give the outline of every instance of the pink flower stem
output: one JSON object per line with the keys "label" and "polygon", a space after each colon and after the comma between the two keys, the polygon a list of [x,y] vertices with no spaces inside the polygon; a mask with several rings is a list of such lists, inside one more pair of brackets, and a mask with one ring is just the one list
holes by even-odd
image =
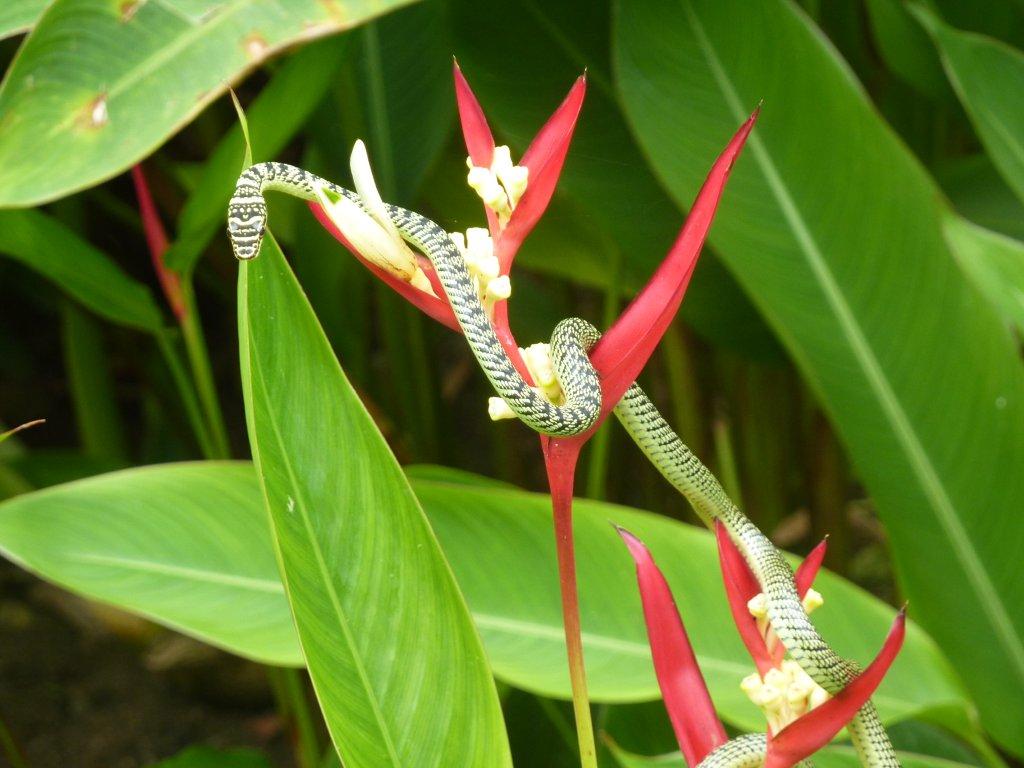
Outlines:
{"label": "pink flower stem", "polygon": [[593,727],[588,697],[581,629],[574,549],[572,513],[574,474],[580,450],[585,441],[578,438],[542,438],[542,443],[552,500],[564,628],[581,764],[582,768],[597,768],[597,763]]}

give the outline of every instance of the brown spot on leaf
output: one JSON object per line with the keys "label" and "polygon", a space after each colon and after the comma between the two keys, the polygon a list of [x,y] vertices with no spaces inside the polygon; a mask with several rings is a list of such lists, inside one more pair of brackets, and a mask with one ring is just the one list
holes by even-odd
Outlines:
{"label": "brown spot on leaf", "polygon": [[242,44],[246,55],[250,61],[259,61],[264,57],[269,47],[262,35],[257,32],[252,32],[243,39]]}
{"label": "brown spot on leaf", "polygon": [[130,21],[141,7],[145,4],[146,0],[121,0],[119,6],[120,22],[125,23]]}
{"label": "brown spot on leaf", "polygon": [[104,91],[84,105],[78,117],[77,122],[82,128],[91,129],[97,129],[106,125],[109,121],[109,115],[107,105],[107,95]]}
{"label": "brown spot on leaf", "polygon": [[321,4],[324,8],[326,12],[336,24],[343,24],[347,21],[348,17],[345,11],[343,4],[335,0],[320,0]]}

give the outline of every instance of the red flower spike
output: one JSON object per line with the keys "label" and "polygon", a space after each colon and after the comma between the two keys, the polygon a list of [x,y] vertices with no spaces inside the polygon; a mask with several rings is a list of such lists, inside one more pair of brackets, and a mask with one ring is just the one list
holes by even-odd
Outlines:
{"label": "red flower spike", "polygon": [[425,271],[438,295],[432,296],[369,262],[352,246],[318,203],[310,201],[308,205],[313,214],[325,229],[342,244],[371,272],[404,298],[432,318],[455,331],[461,333],[461,328],[447,299],[432,270]]}
{"label": "red flower spike", "polygon": [[460,68],[457,61],[453,59],[453,74],[460,121],[468,153],[474,165],[482,167],[491,167],[495,145],[494,139],[482,109]]}
{"label": "red flower spike", "polygon": [[540,130],[520,160],[519,165],[528,168],[528,180],[526,189],[513,212],[496,248],[502,275],[508,273],[515,255],[523,241],[546,210],[552,196],[564,163],[586,92],[586,79],[585,74],[578,78],[562,103]]}
{"label": "red flower spike", "polygon": [[798,594],[802,599],[812,585],[821,566],[827,550],[827,536],[810,552],[797,569],[794,578]]}
{"label": "red flower spike", "polygon": [[[495,146],[494,139],[482,109],[478,101],[463,74],[456,60],[453,57],[453,74],[460,122],[468,154],[474,166],[491,167]],[[490,234],[494,241],[498,239],[500,231],[499,223],[496,214],[488,207],[484,206]]]}
{"label": "red flower spike", "polygon": [[619,319],[603,336],[591,354],[591,359],[602,378],[603,400],[602,411],[610,411],[643,368],[677,310],[694,269],[730,171],[754,125],[760,110],[756,110],[743,124],[714,164],[692,207],[685,223],[671,251],[642,291],[634,299]]}
{"label": "red flower spike", "polygon": [[760,587],[739,550],[732,541],[727,531],[720,521],[716,520],[715,529],[724,584],[732,617],[742,640],[753,660],[758,671],[762,678],[777,664],[774,654],[770,652],[753,616],[748,609],[748,602],[761,591]]}
{"label": "red flower spike", "polygon": [[840,692],[827,701],[792,723],[773,736],[769,733],[765,768],[788,768],[803,760],[827,744],[871,697],[887,672],[901,647],[905,636],[905,608],[900,610],[879,653],[869,666]]}
{"label": "red flower spike", "polygon": [[657,677],[666,707],[682,752],[691,768],[699,764],[704,757],[727,740],[724,729],[715,712],[713,704],[667,582],[643,543],[626,530],[617,527],[635,562],[648,636]]}
{"label": "red flower spike", "polygon": [[178,322],[183,322],[187,312],[178,274],[167,268],[163,258],[169,246],[168,239],[153,200],[141,165],[134,165],[131,171],[142,222],[153,266],[166,299]]}

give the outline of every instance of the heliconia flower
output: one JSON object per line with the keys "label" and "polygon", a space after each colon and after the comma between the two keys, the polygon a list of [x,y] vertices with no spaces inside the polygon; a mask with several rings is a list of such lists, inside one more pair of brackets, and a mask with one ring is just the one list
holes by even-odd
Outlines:
{"label": "heliconia flower", "polygon": [[[602,410],[596,424],[584,434],[566,438],[540,437],[552,501],[562,605],[574,705],[584,763],[592,762],[594,750],[584,671],[572,529],[572,503],[575,469],[580,451],[643,368],[678,309],[706,237],[730,171],[756,121],[756,110],[738,131],[713,166],[670,253],[642,291],[592,351],[591,358],[602,384]],[[460,120],[468,153],[468,181],[483,200],[488,223],[486,248],[482,232],[450,235],[465,256],[468,269],[506,355],[530,386],[539,384],[540,391],[556,402],[559,392],[556,382],[549,382],[544,375],[551,365],[546,352],[535,345],[521,350],[510,328],[506,298],[513,292],[508,276],[516,251],[548,206],[562,169],[585,94],[586,80],[582,75],[516,164],[507,148],[497,147],[480,105],[456,63],[454,73]],[[444,324],[459,330],[450,306],[428,262],[418,261],[435,295],[419,289],[384,266],[375,265],[359,252],[318,204],[310,204],[318,219],[379,277],[407,299]],[[492,419],[510,415],[507,405],[492,397],[488,409]]]}
{"label": "heliconia flower", "polygon": [[401,237],[387,213],[374,181],[363,141],[356,141],[351,158],[351,169],[355,185],[367,210],[327,188],[318,189],[319,202],[310,202],[309,207],[321,224],[372,272],[394,290],[434,319],[457,331],[461,330],[446,296],[436,280],[428,260],[413,253]]}
{"label": "heliconia flower", "polygon": [[[758,598],[764,599],[756,579],[720,521],[716,521],[715,529],[723,578],[731,613],[741,638],[755,663],[759,673],[763,676],[779,665],[785,654],[785,648],[777,640],[771,648],[755,614]],[[808,594],[812,594],[811,610],[820,604],[820,595],[811,590],[811,586],[824,558],[827,546],[827,539],[818,544],[798,568],[795,579],[799,596],[806,601]]]}
{"label": "heliconia flower", "polygon": [[905,608],[901,608],[897,615],[879,653],[866,669],[842,690],[820,705],[800,717],[777,733],[768,732],[767,753],[763,768],[788,768],[807,758],[830,742],[872,696],[884,677],[902,646],[905,635]]}
{"label": "heliconia flower", "polygon": [[[768,662],[766,675],[772,682],[764,686],[765,707],[789,711],[791,718],[774,717],[769,722],[765,768],[790,768],[830,742],[872,696],[901,648],[905,633],[905,610],[898,612],[882,648],[870,665],[843,689],[829,698],[822,697],[798,709],[797,702],[785,699],[795,691],[803,698],[813,698],[814,684],[798,665],[789,659],[773,665],[762,636],[754,630],[758,642],[747,642],[754,637],[741,626],[752,626],[743,596],[758,588],[756,581],[720,524],[716,529],[731,608],[745,642],[761,669],[761,662]],[[715,748],[726,741],[667,582],[643,544],[628,532],[618,528],[635,562],[654,667],[666,707],[684,757],[691,768],[697,765]],[[820,544],[809,558],[808,572],[816,572],[825,550]],[[739,573],[741,563],[747,574]]]}
{"label": "heliconia flower", "polygon": [[586,91],[586,74],[578,78],[561,104],[540,130],[523,155],[518,165],[513,164],[508,146],[496,146],[484,113],[456,61],[453,70],[460,121],[468,153],[469,181],[484,201],[502,275],[508,274],[518,248],[546,210],[560,175]]}
{"label": "heliconia flower", "polygon": [[717,716],[708,690],[667,582],[643,543],[624,528],[615,527],[624,540],[635,563],[650,647],[657,678],[670,719],[683,755],[690,766],[695,766],[714,749],[727,741],[725,730]]}

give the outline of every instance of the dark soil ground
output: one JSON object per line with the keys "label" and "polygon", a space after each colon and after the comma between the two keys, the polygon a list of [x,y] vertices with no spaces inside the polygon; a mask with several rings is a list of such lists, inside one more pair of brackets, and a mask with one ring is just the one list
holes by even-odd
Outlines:
{"label": "dark soil ground", "polygon": [[[265,751],[275,766],[291,767],[290,750],[263,669],[126,615],[81,600],[42,582],[0,559],[0,720],[10,733],[28,768],[134,768],[151,765],[197,743],[221,748],[252,747]],[[12,766],[1,749],[0,766]]]}

